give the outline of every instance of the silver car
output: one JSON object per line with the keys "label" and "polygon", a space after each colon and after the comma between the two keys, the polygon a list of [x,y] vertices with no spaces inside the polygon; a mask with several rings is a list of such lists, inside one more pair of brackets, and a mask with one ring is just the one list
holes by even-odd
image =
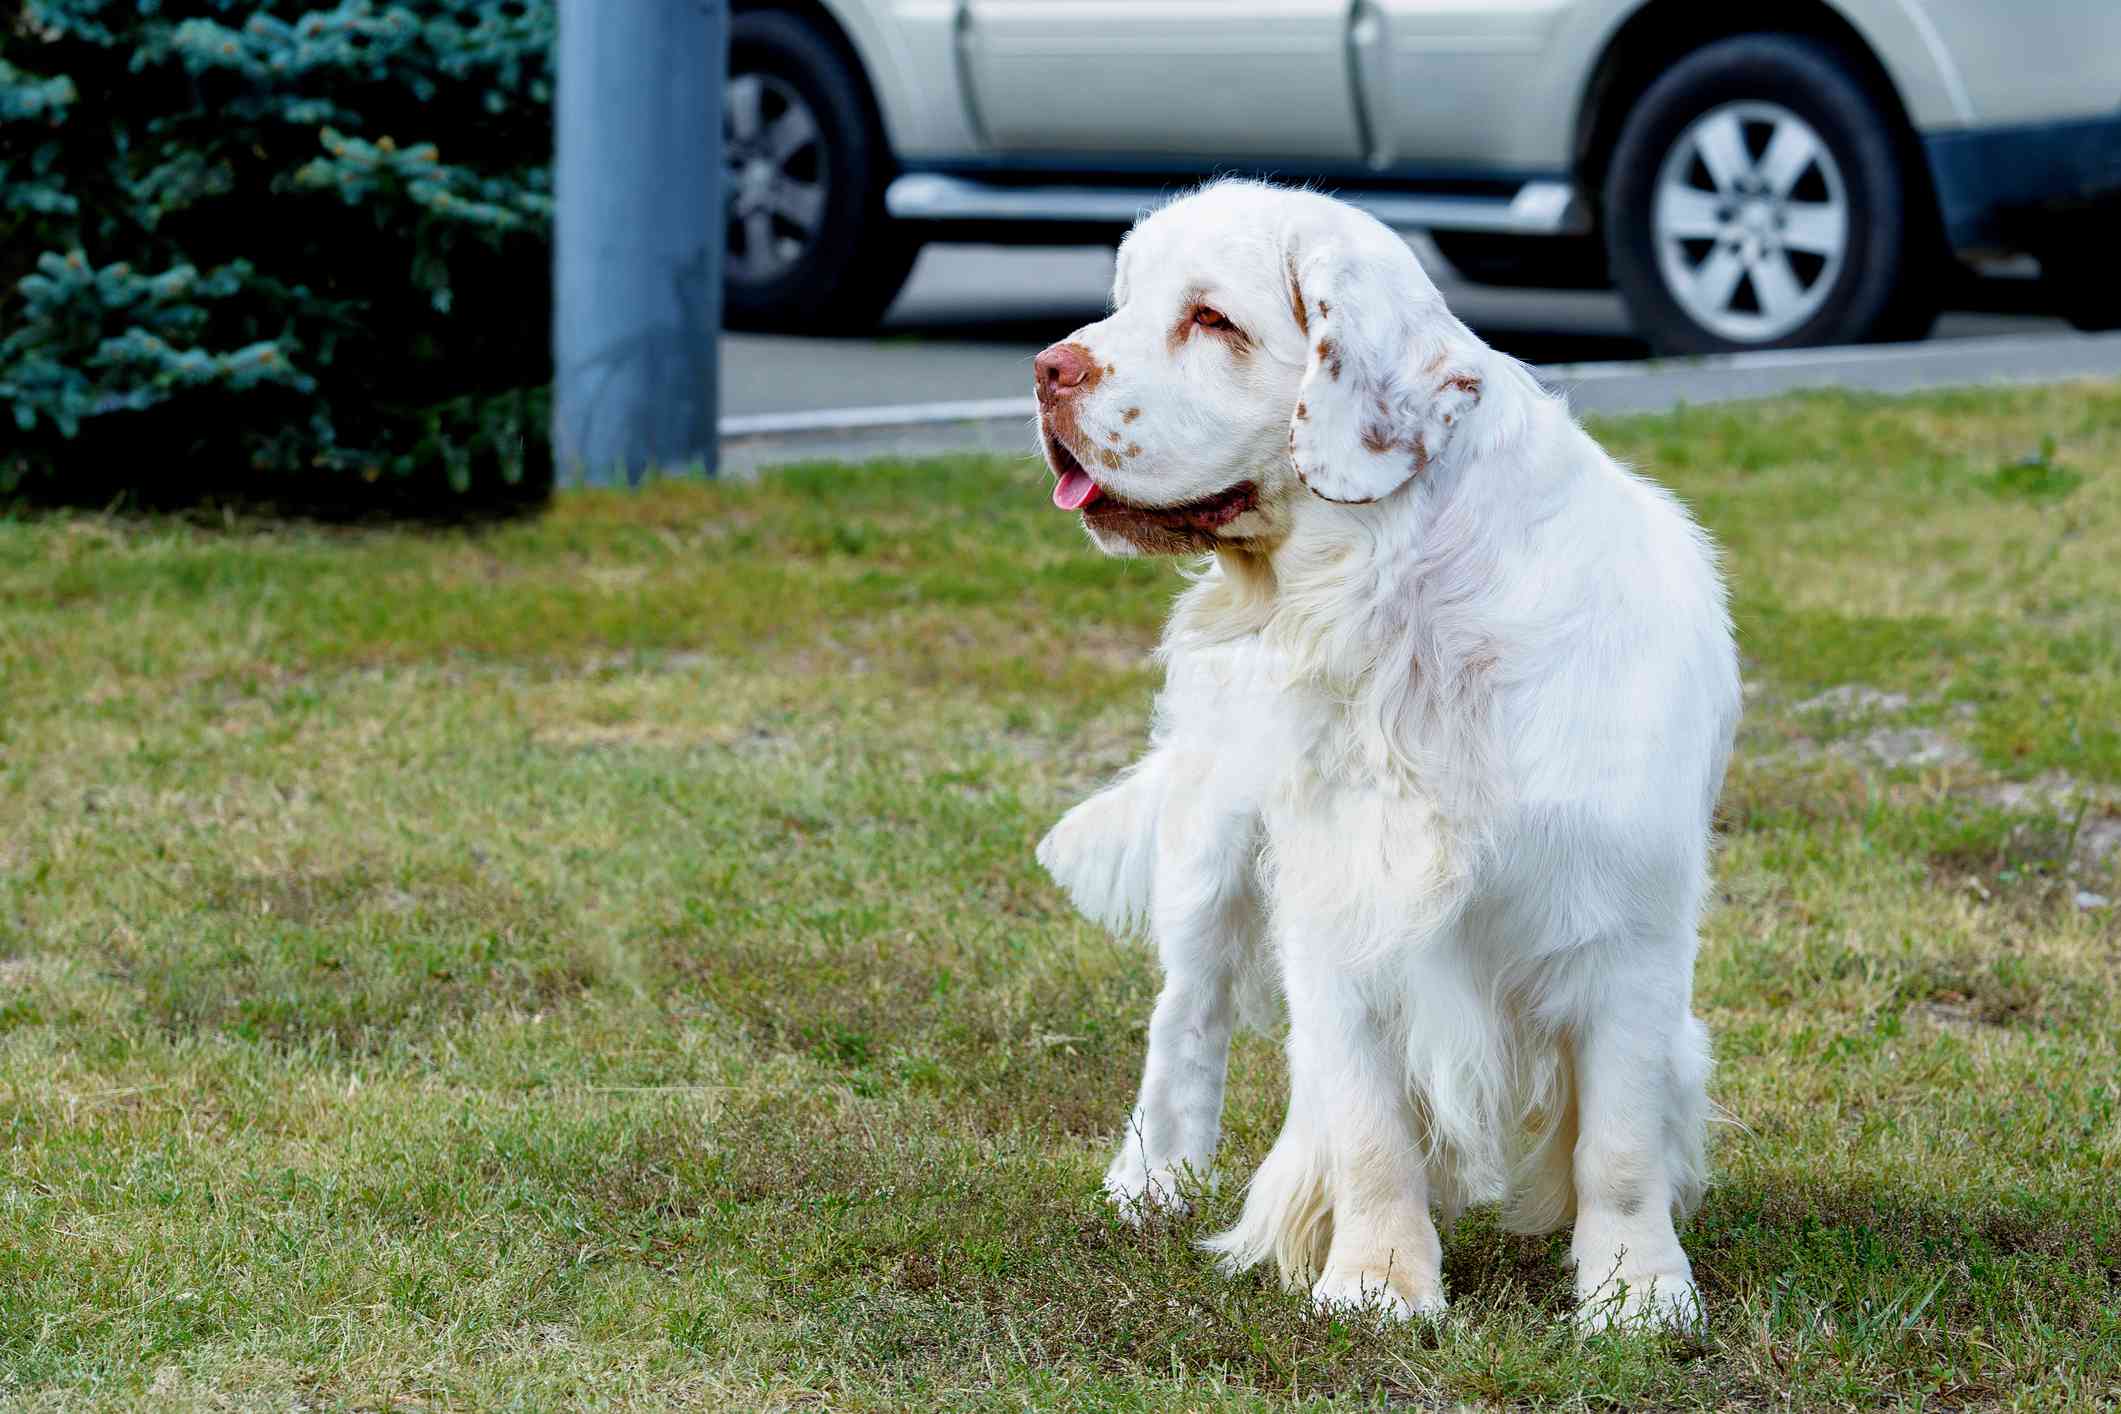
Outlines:
{"label": "silver car", "polygon": [[1661,0],[808,0],[736,4],[724,127],[728,167],[727,311],[739,327],[860,328],[890,304],[923,241],[1071,242],[1110,239],[1162,196],[1217,173],[1315,183],[1407,231],[1428,231],[1461,275],[1491,284],[1619,288],[1641,333],[1662,353],[1707,352],[1922,336],[1958,261],[2009,254],[2035,256],[2064,313],[2084,327],[2112,327],[2121,308],[2121,285],[2106,263],[2121,225],[2121,0],[1773,0],[1749,6]]}

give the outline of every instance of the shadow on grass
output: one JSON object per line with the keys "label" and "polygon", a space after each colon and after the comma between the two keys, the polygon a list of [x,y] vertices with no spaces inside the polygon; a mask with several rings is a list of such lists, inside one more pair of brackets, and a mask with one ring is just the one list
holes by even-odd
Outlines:
{"label": "shadow on grass", "polygon": [[282,473],[142,473],[136,461],[122,468],[84,465],[56,478],[37,478],[0,494],[0,519],[89,511],[118,515],[177,517],[206,528],[262,520],[307,521],[330,525],[429,525],[451,527],[510,521],[537,513],[549,503],[555,485],[549,450],[536,456],[521,474],[510,478],[494,465],[474,465],[456,485],[442,472],[365,479],[353,474],[321,472],[308,478]]}

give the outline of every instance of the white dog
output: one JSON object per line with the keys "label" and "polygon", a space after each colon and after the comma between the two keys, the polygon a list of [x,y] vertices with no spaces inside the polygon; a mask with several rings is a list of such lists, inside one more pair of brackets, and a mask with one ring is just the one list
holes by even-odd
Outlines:
{"label": "white dog", "polygon": [[1111,554],[1211,552],[1178,602],[1160,649],[1167,673],[1146,758],[1059,822],[1038,856],[1083,912],[1117,930],[1145,926],[1165,968],[1139,1099],[1105,1188],[1129,1212],[1179,1199],[1182,1178],[1207,1174],[1217,1142],[1231,1029],[1279,994],[1289,1015],[1290,1110],[1233,1229],[1211,1241],[1234,1271],[1270,1258],[1323,1305],[1379,1303],[1400,1317],[1444,1307],[1435,1203],[1446,1221],[1469,1202],[1500,1200],[1512,1228],[1544,1232],[1570,1220],[1582,1318],[1699,1319],[1698,1298],[1674,1226],[1703,1189],[1708,1039],[1688,1008],[1711,825],[1741,703],[1733,645],[1712,545],[1671,496],[1613,462],[1520,364],[1487,348],[1451,314],[1405,242],[1364,213],[1310,192],[1225,181],[1145,217],[1120,248],[1112,312],[1037,358],[1041,426],[1059,507],[1080,513],[1094,543]]}

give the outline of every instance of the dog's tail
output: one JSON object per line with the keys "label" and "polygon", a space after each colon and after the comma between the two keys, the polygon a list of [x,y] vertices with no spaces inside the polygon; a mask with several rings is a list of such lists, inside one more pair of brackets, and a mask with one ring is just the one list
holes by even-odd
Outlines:
{"label": "dog's tail", "polygon": [[1040,863],[1083,915],[1118,934],[1145,933],[1150,920],[1161,805],[1166,793],[1162,759],[1154,755],[1106,789],[1073,807],[1040,842],[1036,853]]}
{"label": "dog's tail", "polygon": [[1325,1145],[1293,1109],[1281,1133],[1250,1182],[1241,1216],[1233,1228],[1203,1242],[1203,1248],[1218,1254],[1224,1271],[1233,1276],[1271,1258],[1285,1287],[1307,1286],[1323,1269],[1334,1231]]}

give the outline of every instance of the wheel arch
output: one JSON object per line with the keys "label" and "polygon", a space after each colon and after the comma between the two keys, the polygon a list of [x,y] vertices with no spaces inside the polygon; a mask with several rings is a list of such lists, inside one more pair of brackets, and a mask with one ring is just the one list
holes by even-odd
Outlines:
{"label": "wheel arch", "polygon": [[1718,41],[1748,34],[1782,34],[1822,41],[1842,55],[1885,112],[1923,225],[1942,251],[1946,239],[1941,211],[1924,149],[1911,117],[1908,99],[1868,38],[1845,13],[1823,0],[1785,0],[1770,24],[1749,24],[1686,0],[1649,0],[1616,26],[1590,70],[1577,110],[1570,171],[1596,210],[1613,151],[1636,103],[1662,73],[1687,55]]}
{"label": "wheel arch", "polygon": [[735,0],[731,8],[732,18],[749,14],[779,13],[809,24],[846,64],[861,98],[865,118],[881,146],[888,164],[895,169],[898,163],[891,124],[887,122],[877,94],[875,81],[860,49],[838,16],[820,0]]}

